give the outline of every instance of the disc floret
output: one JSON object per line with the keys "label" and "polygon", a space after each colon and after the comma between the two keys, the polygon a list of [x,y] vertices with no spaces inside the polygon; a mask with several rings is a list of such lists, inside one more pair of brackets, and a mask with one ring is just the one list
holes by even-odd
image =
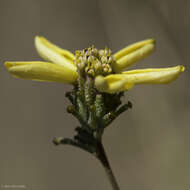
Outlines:
{"label": "disc floret", "polygon": [[102,75],[105,76],[113,73],[112,65],[114,64],[115,60],[113,56],[111,55],[111,51],[110,49],[106,47],[103,49],[101,49],[99,50],[92,45],[92,46],[83,50],[78,50],[75,52],[75,56],[74,63],[77,67],[77,69],[78,73],[84,77],[86,75],[91,77],[94,78],[98,75]]}

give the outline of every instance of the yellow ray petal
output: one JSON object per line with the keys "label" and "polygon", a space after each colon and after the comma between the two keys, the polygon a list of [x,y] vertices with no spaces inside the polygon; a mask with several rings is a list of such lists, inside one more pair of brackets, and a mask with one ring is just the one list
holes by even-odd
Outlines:
{"label": "yellow ray petal", "polygon": [[144,46],[148,44],[154,44],[155,42],[155,40],[153,39],[148,39],[146,40],[145,40],[138,42],[132,44],[120,50],[114,54],[115,59],[117,60],[126,55],[138,49],[143,47]]}
{"label": "yellow ray petal", "polygon": [[15,77],[20,78],[33,80],[40,81],[47,81],[58,82],[71,83],[75,82],[78,76],[77,72],[62,66],[51,63],[45,62],[39,62],[35,61],[37,62],[5,62],[5,66],[7,67],[9,72]]}
{"label": "yellow ray petal", "polygon": [[181,73],[185,70],[184,66],[178,66],[169,68],[153,69],[149,69],[135,70],[124,72],[121,74],[112,74],[105,77],[101,76],[97,76],[95,80],[95,85],[98,90],[102,92],[113,93],[124,91],[131,89],[135,84],[166,84],[173,81],[177,79],[180,74]]}
{"label": "yellow ray petal", "polygon": [[136,84],[166,84],[171,82],[177,79],[180,74],[185,70],[184,66],[176,66],[174,67],[167,68],[153,69],[142,69],[123,72],[124,75],[126,75],[127,81]]}
{"label": "yellow ray petal", "polygon": [[51,62],[62,65],[69,67],[73,70],[76,70],[76,66],[73,63],[74,55],[70,52],[66,50],[64,50],[58,47],[51,43],[43,37],[37,36],[35,38],[35,46],[40,56],[44,59]]}
{"label": "yellow ray petal", "polygon": [[59,54],[64,56],[66,58],[72,61],[73,61],[75,56],[69,51],[61,48],[47,40],[45,37],[38,36],[35,37],[37,41],[38,39],[42,41],[41,42],[45,45]]}
{"label": "yellow ray petal", "polygon": [[124,69],[135,64],[137,61],[141,60],[147,56],[151,53],[153,52],[155,46],[154,41],[155,40],[149,39],[151,40],[147,40],[133,44],[130,46],[125,48],[119,52],[115,54],[114,55],[115,59],[116,57],[116,61],[113,67],[115,71],[115,72],[119,72]]}

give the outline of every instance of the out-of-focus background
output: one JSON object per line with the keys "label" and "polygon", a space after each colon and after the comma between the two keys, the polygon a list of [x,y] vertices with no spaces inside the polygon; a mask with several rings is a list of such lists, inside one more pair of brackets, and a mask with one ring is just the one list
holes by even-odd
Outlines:
{"label": "out-of-focus background", "polygon": [[74,189],[84,189],[95,190],[99,189],[110,190],[111,188],[103,169],[96,159],[81,150],[68,146],[61,146],[55,147],[51,142],[53,137],[59,136],[72,137],[74,133],[74,128],[78,123],[72,116],[66,113],[66,108],[69,103],[63,95],[72,87],[63,84],[35,82],[12,78],[3,65],[4,60],[19,61],[41,60],[35,50],[33,41],[35,35],[41,35],[46,37],[51,41],[64,48],[72,51],[87,47],[92,44],[99,48],[104,48],[105,44],[115,51],[131,43],[152,37],[157,41],[155,53],[138,64],[133,68],[164,67],[173,66],[182,64],[186,66],[186,71],[178,80],[169,85],[151,86],[139,86],[126,93],[124,101],[133,101],[133,109],[123,114],[104,133],[104,144],[115,174],[122,189],[139,190],[190,190],[190,184],[190,104],[189,100],[190,94],[189,82],[190,78],[189,68],[190,50],[190,0],[95,0],[31,0],[0,0],[0,6],[0,146],[0,188],[4,190],[12,185],[29,190]]}

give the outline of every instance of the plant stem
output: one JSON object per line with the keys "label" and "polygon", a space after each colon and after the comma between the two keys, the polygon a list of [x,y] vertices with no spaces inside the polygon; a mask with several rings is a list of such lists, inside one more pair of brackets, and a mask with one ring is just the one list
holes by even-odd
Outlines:
{"label": "plant stem", "polygon": [[102,142],[98,143],[97,156],[100,161],[102,164],[104,168],[108,178],[111,184],[113,190],[120,190],[119,186],[113,173],[110,165],[106,154],[102,143],[100,143]]}

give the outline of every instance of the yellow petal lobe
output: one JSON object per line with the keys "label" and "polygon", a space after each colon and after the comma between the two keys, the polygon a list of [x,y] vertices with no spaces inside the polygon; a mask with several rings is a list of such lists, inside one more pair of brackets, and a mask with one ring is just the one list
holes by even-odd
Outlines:
{"label": "yellow petal lobe", "polygon": [[57,65],[52,63],[46,62],[41,62],[36,61],[32,62],[5,62],[5,65],[10,73],[15,77],[24,79],[28,79],[38,81],[58,82],[70,83],[74,83],[77,80],[78,76],[77,72],[75,72],[65,67],[60,66],[62,65]]}
{"label": "yellow petal lobe", "polygon": [[132,52],[137,50],[138,49],[139,49],[148,44],[154,44],[155,42],[155,40],[153,39],[149,39],[145,40],[138,42],[132,44],[120,50],[114,54],[115,59],[117,60],[126,55]]}
{"label": "yellow petal lobe", "polygon": [[145,69],[135,70],[124,72],[120,74],[112,74],[105,77],[101,76],[97,76],[95,80],[95,85],[98,90],[102,92],[113,93],[124,91],[131,89],[134,85],[139,84],[167,84],[177,79],[182,72],[184,72],[185,68],[184,66],[178,66],[174,67],[157,69]]}
{"label": "yellow petal lobe", "polygon": [[66,50],[64,50],[53,44],[43,37],[37,36],[35,38],[35,46],[39,54],[42,58],[46,60],[63,66],[68,67],[72,70],[76,71],[76,67],[73,63],[72,60],[74,59],[74,55],[70,52]]}
{"label": "yellow petal lobe", "polygon": [[154,40],[150,39],[151,40],[147,40],[140,42],[136,43],[126,48],[125,48],[119,52],[115,54],[114,55],[114,56],[116,60],[115,64],[113,65],[114,71],[118,73],[119,72],[135,64],[136,62],[141,60],[146,57],[153,52],[153,51],[155,47]]}
{"label": "yellow petal lobe", "polygon": [[121,73],[124,74],[129,82],[136,84],[167,84],[177,79],[182,72],[184,72],[185,68],[184,66],[177,66],[168,68],[152,69],[144,69],[134,70]]}

